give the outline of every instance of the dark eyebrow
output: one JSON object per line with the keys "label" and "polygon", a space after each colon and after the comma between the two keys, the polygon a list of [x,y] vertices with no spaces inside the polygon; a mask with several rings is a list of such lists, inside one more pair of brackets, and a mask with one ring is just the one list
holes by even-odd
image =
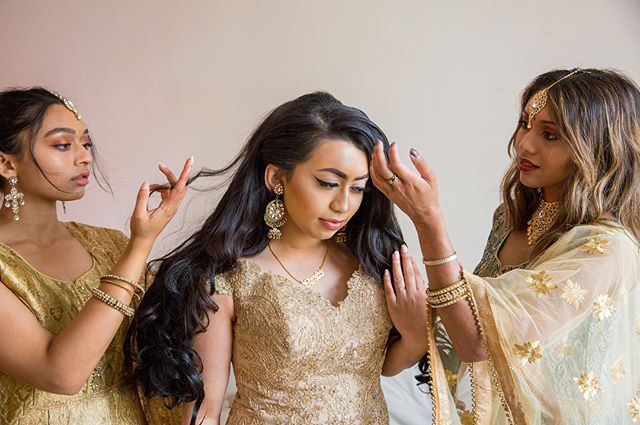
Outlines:
{"label": "dark eyebrow", "polygon": [[[47,137],[51,135],[59,133],[63,133],[75,135],[76,134],[75,130],[70,128],[64,127],[59,127],[51,130],[46,133],[44,137]],[[83,135],[88,135],[89,132],[87,128],[83,133]]]}
{"label": "dark eyebrow", "polygon": [[555,122],[553,121],[545,120],[539,121],[542,123],[549,124],[555,126],[557,126]]}
{"label": "dark eyebrow", "polygon": [[[347,179],[347,175],[343,172],[337,169],[333,168],[325,168],[317,170],[319,171],[328,172],[332,173],[341,178],[345,180]],[[369,174],[365,174],[365,175],[357,177],[353,180],[361,180],[369,178]]]}

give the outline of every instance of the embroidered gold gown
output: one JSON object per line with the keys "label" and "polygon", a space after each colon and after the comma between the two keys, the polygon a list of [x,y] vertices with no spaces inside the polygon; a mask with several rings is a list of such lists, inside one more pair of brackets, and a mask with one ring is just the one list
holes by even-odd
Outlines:
{"label": "embroidered gold gown", "polygon": [[[477,318],[484,334],[487,361],[461,365],[456,371],[453,367],[451,347],[441,339],[432,338],[430,345],[432,384],[431,389],[436,424],[597,425],[624,425],[640,422],[640,258],[637,241],[626,231],[613,223],[577,226],[567,232],[532,263],[511,267],[500,264],[497,255],[510,230],[501,206],[495,213],[492,231],[482,260],[469,280],[478,313]],[[467,375],[471,376],[471,400],[458,399]],[[431,311],[432,324],[436,319],[435,312]],[[467,405],[459,410],[461,400]]]}
{"label": "embroidered gold gown", "polygon": [[[77,395],[60,395],[38,390],[0,372],[0,425],[139,425],[146,424],[136,390],[120,388],[123,363],[122,345],[128,324],[125,320],[87,382]],[[10,290],[29,308],[40,323],[53,334],[57,334],[77,315],[92,294],[85,286],[98,287],[100,275],[107,273],[118,259],[127,244],[126,236],[118,231],[76,223],[66,223],[68,231],[83,244],[94,260],[92,268],[73,282],[60,281],[44,275],[36,270],[16,252],[0,242],[0,281]]]}

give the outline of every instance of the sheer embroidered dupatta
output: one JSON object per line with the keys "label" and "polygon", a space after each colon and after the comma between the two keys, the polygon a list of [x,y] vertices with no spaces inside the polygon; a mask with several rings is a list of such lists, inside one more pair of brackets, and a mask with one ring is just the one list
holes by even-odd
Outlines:
{"label": "sheer embroidered dupatta", "polygon": [[[459,412],[456,408],[455,395],[451,393],[452,371],[445,371],[434,337],[431,338],[429,350],[434,421],[437,425],[452,424],[630,424],[640,420],[640,332],[639,303],[640,256],[635,241],[624,231],[604,226],[579,226],[569,231],[527,269],[512,270],[496,278],[483,278],[467,275],[474,296],[470,301],[482,330],[488,360],[461,366],[460,376],[466,369],[471,373],[472,407],[470,411]],[[430,316],[432,326],[436,316],[432,309]],[[430,330],[433,337],[435,325]]]}

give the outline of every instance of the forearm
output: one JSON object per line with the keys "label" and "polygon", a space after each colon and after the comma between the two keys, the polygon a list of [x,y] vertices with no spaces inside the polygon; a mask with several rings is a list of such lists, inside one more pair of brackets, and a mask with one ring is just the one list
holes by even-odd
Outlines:
{"label": "forearm", "polygon": [[[124,315],[96,298],[92,297],[69,325],[66,326],[60,334],[53,338],[47,348],[46,360],[49,379],[53,386],[60,386],[60,390],[66,393],[78,391],[86,381],[114,337],[122,322]],[[143,271],[151,248],[151,244],[131,240],[120,259],[110,270],[111,274],[122,276],[137,282]],[[129,305],[133,295],[123,288],[107,283],[101,283],[99,289],[110,295],[125,305]]]}
{"label": "forearm", "polygon": [[[483,361],[486,357],[482,344],[482,338],[474,314],[468,301],[462,300],[454,304],[437,310],[456,350],[461,358],[466,361]],[[437,211],[422,221],[415,223],[423,256],[427,260],[441,259],[451,256],[454,252],[441,212]],[[426,267],[430,291],[435,291],[447,287],[461,279],[461,270],[459,261],[454,261],[441,265]]]}
{"label": "forearm", "polygon": [[382,376],[393,376],[414,365],[423,357],[427,350],[427,335],[426,329],[422,336],[418,336],[414,338],[401,338],[393,342],[388,348],[383,365],[382,372]]}

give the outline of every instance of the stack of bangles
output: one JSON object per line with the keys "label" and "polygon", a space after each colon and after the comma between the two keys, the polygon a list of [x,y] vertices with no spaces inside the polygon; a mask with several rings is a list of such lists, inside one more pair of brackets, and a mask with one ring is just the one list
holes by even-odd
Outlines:
{"label": "stack of bangles", "polygon": [[[430,288],[427,292],[427,300],[430,306],[435,309],[446,307],[456,303],[468,297],[470,293],[468,283],[462,266],[460,268],[461,278],[460,280],[441,289],[433,291]],[[453,261],[457,259],[455,251],[454,254],[445,258],[436,260],[423,260],[424,266],[436,266],[445,264]]]}
{"label": "stack of bangles", "polygon": [[[100,277],[100,282],[117,286],[134,296],[139,300],[141,295],[144,295],[145,289],[138,283],[128,278],[112,274],[105,274]],[[132,317],[136,313],[134,309],[118,300],[100,289],[91,287],[89,289],[93,296],[107,305],[128,317]]]}

